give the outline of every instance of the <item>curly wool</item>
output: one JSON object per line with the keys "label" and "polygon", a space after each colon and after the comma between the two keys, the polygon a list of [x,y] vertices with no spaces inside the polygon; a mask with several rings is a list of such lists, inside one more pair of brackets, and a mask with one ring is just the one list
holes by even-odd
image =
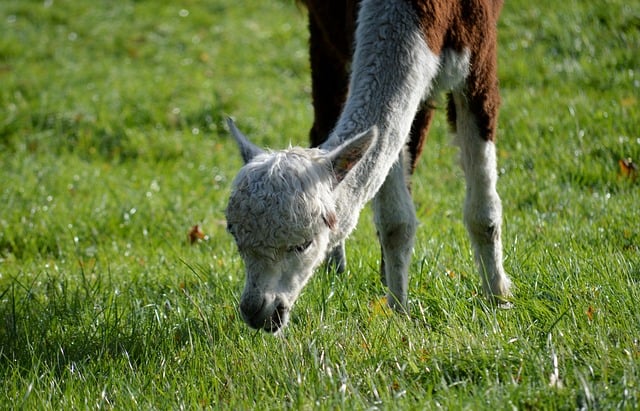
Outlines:
{"label": "curly wool", "polygon": [[283,151],[273,152],[256,157],[253,161],[243,168],[234,181],[232,193],[227,210],[227,222],[230,230],[241,247],[269,247],[276,248],[311,238],[319,224],[324,224],[327,216],[334,213],[335,206],[331,188],[332,174],[328,164],[320,159],[322,150],[304,150],[300,148],[292,148]]}

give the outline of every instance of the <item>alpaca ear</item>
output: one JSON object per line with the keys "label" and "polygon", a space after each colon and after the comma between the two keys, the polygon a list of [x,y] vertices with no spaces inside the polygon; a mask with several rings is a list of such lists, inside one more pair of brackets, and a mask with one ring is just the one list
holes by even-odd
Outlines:
{"label": "alpaca ear", "polygon": [[245,164],[249,162],[256,156],[264,152],[263,150],[249,141],[249,139],[240,132],[231,118],[227,117],[227,124],[239,147]]}
{"label": "alpaca ear", "polygon": [[341,182],[349,172],[362,158],[378,135],[378,130],[375,125],[366,131],[344,142],[339,146],[332,150],[328,155],[329,161],[331,162],[334,174],[338,182]]}

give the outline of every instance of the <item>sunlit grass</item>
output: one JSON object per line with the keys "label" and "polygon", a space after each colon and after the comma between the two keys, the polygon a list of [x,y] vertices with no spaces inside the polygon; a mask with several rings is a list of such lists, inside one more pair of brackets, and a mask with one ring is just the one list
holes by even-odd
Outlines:
{"label": "sunlit grass", "polygon": [[[638,114],[640,11],[629,2],[506,2],[500,25],[500,76],[503,100],[499,134],[500,191],[505,213],[505,265],[516,285],[514,309],[500,311],[483,300],[461,217],[464,184],[442,116],[437,118],[413,185],[420,226],[410,273],[411,319],[390,314],[379,301],[386,293],[378,278],[379,255],[369,209],[348,244],[350,271],[340,276],[319,270],[292,311],[291,326],[278,338],[248,329],[236,313],[243,278],[241,261],[225,229],[224,212],[230,182],[242,161],[223,127],[223,115],[232,115],[255,142],[275,148],[305,143],[311,117],[305,12],[290,1],[247,4],[222,0],[162,4],[150,1],[100,2],[19,1],[0,3],[0,381],[0,407],[47,409],[108,408],[341,409],[508,409],[637,408],[640,397],[640,238],[637,221],[640,180],[621,171],[619,159],[640,162],[640,118]],[[207,237],[190,245],[187,232],[198,223]]]}

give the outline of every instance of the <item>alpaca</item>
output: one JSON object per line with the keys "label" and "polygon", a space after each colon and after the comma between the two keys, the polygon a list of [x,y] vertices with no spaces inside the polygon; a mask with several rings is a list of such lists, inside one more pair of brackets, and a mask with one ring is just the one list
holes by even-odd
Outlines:
{"label": "alpaca", "polygon": [[467,2],[456,0],[363,0],[359,11],[348,96],[335,127],[325,142],[316,148],[291,148],[279,151],[264,151],[250,142],[229,118],[228,125],[239,146],[245,164],[234,180],[226,214],[228,230],[233,236],[245,264],[246,280],[240,303],[241,316],[249,326],[275,333],[287,324],[291,308],[315,269],[353,230],[363,207],[372,199],[374,219],[383,252],[388,304],[398,312],[407,312],[408,270],[417,224],[415,211],[407,184],[407,164],[411,162],[405,148],[416,113],[442,91],[449,91],[447,115],[455,133],[467,187],[464,209],[464,221],[471,240],[483,288],[488,297],[498,302],[509,299],[511,282],[503,270],[501,236],[502,207],[496,189],[497,175],[495,137],[499,100],[496,72],[496,24],[501,5],[501,0],[478,0]]}

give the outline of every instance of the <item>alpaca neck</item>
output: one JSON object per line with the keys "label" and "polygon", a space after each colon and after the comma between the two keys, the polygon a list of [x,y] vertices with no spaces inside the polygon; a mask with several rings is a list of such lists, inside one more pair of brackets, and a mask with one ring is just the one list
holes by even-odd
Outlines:
{"label": "alpaca neck", "polygon": [[430,86],[438,71],[439,58],[430,51],[423,38],[414,13],[406,2],[398,0],[389,2],[364,2],[359,17],[349,95],[335,129],[323,147],[330,148],[374,126],[378,127],[379,137],[359,163],[336,188],[336,209],[340,226],[336,233],[336,242],[343,240],[355,227],[360,212],[366,203],[376,194],[405,145],[414,116],[423,98],[429,94]]}

